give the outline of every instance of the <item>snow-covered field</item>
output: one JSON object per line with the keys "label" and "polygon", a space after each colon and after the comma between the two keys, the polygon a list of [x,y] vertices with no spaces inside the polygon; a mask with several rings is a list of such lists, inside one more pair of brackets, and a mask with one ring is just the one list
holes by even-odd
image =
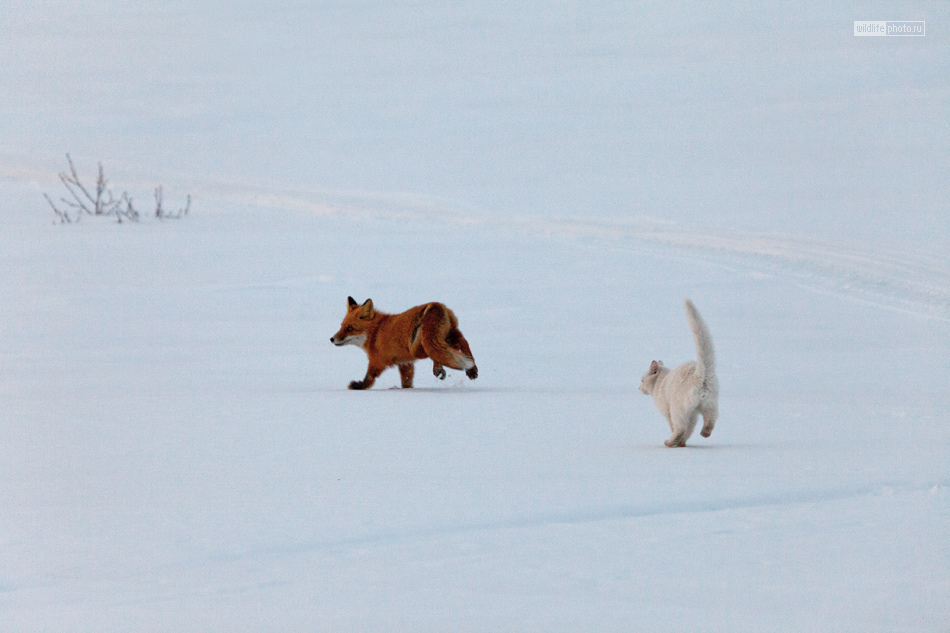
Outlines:
{"label": "snow-covered field", "polygon": [[[950,207],[950,94],[946,10],[938,3],[722,4],[685,10],[658,3],[471,4],[283,3],[52,1],[1,2],[0,43],[0,631],[950,631]],[[350,295],[392,312],[437,299],[454,309],[481,370],[474,383],[455,371],[442,383],[418,362],[415,390],[403,391],[392,369],[367,393],[345,390],[367,367],[362,351],[330,345]],[[675,364],[695,356],[681,304],[691,296],[713,332],[722,387],[720,421],[710,439],[694,436],[686,450],[662,447],[669,428],[636,385],[652,358]],[[194,194],[192,213],[184,220],[120,225],[95,217],[60,226],[41,194],[59,195],[67,150],[90,181],[97,163],[146,210],[152,186],[163,184],[170,207]],[[855,38],[853,20],[927,19],[925,38]]]}

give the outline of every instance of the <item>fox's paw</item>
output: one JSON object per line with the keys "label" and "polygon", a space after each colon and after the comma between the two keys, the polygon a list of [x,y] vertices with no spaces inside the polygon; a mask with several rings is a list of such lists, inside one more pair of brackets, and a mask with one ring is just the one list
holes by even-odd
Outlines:
{"label": "fox's paw", "polygon": [[471,368],[467,369],[465,373],[468,378],[473,380],[478,377],[478,371],[477,366],[473,365]]}
{"label": "fox's paw", "polygon": [[362,381],[351,381],[347,387],[351,390],[361,390],[365,389],[365,383]]}
{"label": "fox's paw", "polygon": [[436,366],[438,367],[433,367],[433,375],[443,381],[446,377],[446,373],[445,369],[441,366]]}
{"label": "fox's paw", "polygon": [[701,436],[705,438],[711,437],[712,429],[703,428],[701,431]]}

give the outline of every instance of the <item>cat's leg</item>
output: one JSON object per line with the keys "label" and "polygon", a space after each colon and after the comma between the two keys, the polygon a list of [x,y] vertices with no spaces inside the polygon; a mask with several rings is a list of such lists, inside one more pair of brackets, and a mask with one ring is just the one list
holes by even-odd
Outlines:
{"label": "cat's leg", "polygon": [[674,427],[671,415],[668,414],[664,416],[667,422],[671,432],[672,434],[674,431]]}
{"label": "cat's leg", "polygon": [[697,408],[690,411],[687,417],[687,423],[684,441],[685,446],[685,440],[688,440],[694,432],[698,419],[700,412]]}
{"label": "cat's leg", "polygon": [[718,416],[718,407],[714,405],[702,407],[701,411],[704,419],[704,424],[700,434],[704,437],[710,437],[711,434],[715,426]]}
{"label": "cat's leg", "polygon": [[672,416],[671,421],[671,427],[672,435],[663,443],[668,447],[684,447],[686,440],[686,420]]}
{"label": "cat's leg", "polygon": [[665,446],[672,448],[677,447],[685,447],[685,437],[683,431],[675,431],[670,438],[664,441]]}
{"label": "cat's leg", "polygon": [[663,443],[668,447],[684,447],[695,426],[697,412],[683,407],[672,407],[670,413],[670,418],[672,434],[670,438]]}

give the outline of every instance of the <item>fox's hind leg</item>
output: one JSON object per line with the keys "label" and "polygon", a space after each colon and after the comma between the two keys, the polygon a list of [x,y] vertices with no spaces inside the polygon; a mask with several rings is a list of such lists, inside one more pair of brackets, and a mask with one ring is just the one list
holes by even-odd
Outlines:
{"label": "fox's hind leg", "polygon": [[477,369],[468,344],[457,327],[454,315],[442,304],[432,303],[425,311],[422,317],[419,339],[427,357],[433,360],[433,374],[440,378],[444,378],[444,367],[466,371],[466,375],[471,379],[477,378]]}
{"label": "fox's hind leg", "polygon": [[411,362],[402,363],[398,365],[401,381],[402,388],[413,388],[414,368],[414,363],[410,361]]}
{"label": "fox's hind leg", "polygon": [[464,355],[455,350],[448,347],[444,344],[429,344],[424,339],[423,344],[425,347],[427,355],[433,362],[433,373],[442,380],[445,376],[445,366],[457,370],[465,370],[468,377],[474,379],[477,375],[477,368],[471,358]]}

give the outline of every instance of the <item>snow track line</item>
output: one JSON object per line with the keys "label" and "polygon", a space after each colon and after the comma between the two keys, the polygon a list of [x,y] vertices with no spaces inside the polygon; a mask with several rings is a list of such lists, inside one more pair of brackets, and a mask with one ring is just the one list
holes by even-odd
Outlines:
{"label": "snow track line", "polygon": [[545,232],[592,237],[615,242],[623,239],[671,246],[752,271],[789,278],[805,289],[846,297],[886,309],[950,323],[950,261],[898,252],[877,252],[790,236],[735,233],[731,234],[711,234],[665,227],[632,226],[628,223],[582,222],[553,221],[545,224]]}
{"label": "snow track line", "polygon": [[[807,290],[851,299],[887,310],[950,323],[950,259],[895,250],[875,251],[794,236],[744,233],[711,233],[691,230],[643,218],[627,220],[552,219],[529,216],[511,216],[466,209],[464,205],[443,202],[419,195],[349,191],[275,191],[233,183],[208,183],[189,188],[200,199],[216,201],[224,206],[243,205],[368,220],[410,221],[451,225],[476,225],[494,229],[601,241],[622,247],[642,243],[665,245],[689,252],[712,263],[724,264],[747,272],[787,278]],[[38,171],[0,164],[0,177],[16,181],[44,180]]]}
{"label": "snow track line", "polygon": [[875,252],[822,243],[804,238],[768,235],[742,235],[720,236],[691,233],[641,235],[637,238],[689,249],[710,252],[735,264],[771,274],[790,278],[806,289],[850,298],[890,310],[950,322],[950,262],[942,262],[934,258],[894,252]]}
{"label": "snow track line", "polygon": [[477,225],[493,229],[600,241],[621,246],[638,242],[665,245],[697,254],[702,258],[759,274],[763,273],[792,280],[804,289],[852,299],[887,310],[950,323],[950,259],[893,250],[875,251],[794,236],[734,232],[718,234],[688,230],[646,219],[622,220],[551,219],[528,216],[511,216],[462,210],[425,198],[407,195],[344,193],[317,193],[323,200],[313,201],[289,195],[231,191],[222,196],[230,202],[316,213],[320,215],[471,226]]}

